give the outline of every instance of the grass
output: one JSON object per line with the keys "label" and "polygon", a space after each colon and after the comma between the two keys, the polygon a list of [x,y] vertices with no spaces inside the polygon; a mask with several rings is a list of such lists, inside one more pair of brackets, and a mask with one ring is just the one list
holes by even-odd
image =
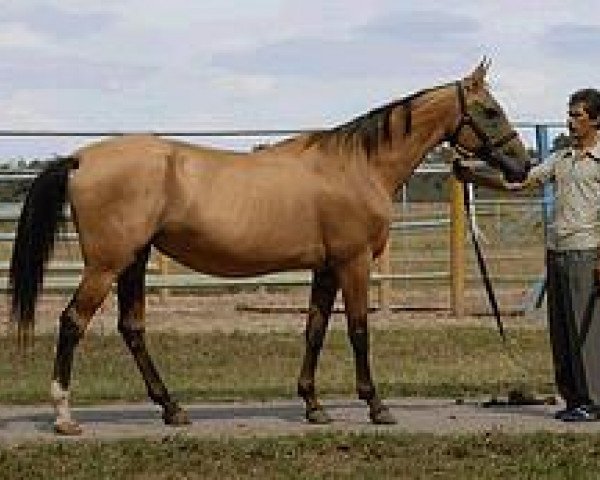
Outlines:
{"label": "grass", "polygon": [[[515,385],[526,384],[540,393],[552,392],[553,386],[549,350],[545,330],[536,328],[509,328],[509,334],[515,343],[514,351],[526,366],[526,370],[518,369],[507,356],[495,331],[491,328],[472,326],[441,326],[421,328],[402,328],[372,331],[371,340],[374,378],[384,396],[463,396],[503,393]],[[182,335],[159,333],[149,335],[150,350],[167,385],[181,401],[198,400],[259,399],[296,397],[296,382],[304,347],[303,335],[299,333],[224,333],[212,332]],[[90,335],[77,350],[72,387],[75,405],[103,402],[146,400],[145,388],[132,359],[119,337]],[[50,336],[40,336],[26,358],[16,356],[14,343],[9,338],[0,338],[0,402],[18,404],[47,402],[55,339]],[[317,385],[319,392],[326,396],[354,396],[354,360],[344,331],[332,330],[328,335],[318,370]]]}
{"label": "grass", "polygon": [[[347,434],[331,432],[289,437],[200,439],[169,435],[157,440],[88,441],[0,446],[0,479],[200,479],[309,479],[313,478],[402,479],[441,479],[490,480],[510,478],[597,479],[600,466],[600,435],[566,435],[544,433],[512,435],[492,431],[486,434],[453,436],[399,433],[389,434]],[[540,392],[552,392],[552,376],[545,328],[509,328],[516,354],[528,367],[525,373],[513,365],[505,353],[496,332],[490,327],[441,325],[374,330],[371,338],[374,374],[384,395],[466,396],[501,392],[523,382]],[[295,396],[295,382],[304,345],[301,333],[210,333],[202,334],[150,334],[149,341],[163,375],[175,394],[184,401],[286,397]],[[118,337],[89,336],[77,352],[74,388],[75,404],[145,399],[144,388],[130,356]],[[25,361],[14,355],[14,345],[6,338],[0,339],[0,402],[27,403],[46,401],[55,339],[47,336],[39,338]],[[319,390],[328,396],[354,396],[354,372],[352,356],[345,333],[334,329],[327,338],[319,371]]]}
{"label": "grass", "polygon": [[113,442],[95,442],[39,444],[0,448],[0,478],[13,479],[149,479],[254,479],[259,478],[280,479],[349,478],[372,479],[467,479],[487,480],[512,478],[577,479],[596,479],[600,470],[600,435],[559,435],[546,433],[511,435],[491,432],[487,434],[463,436],[435,436],[427,434],[313,434],[302,437],[293,437],[210,440],[164,437],[162,441],[132,440]]}

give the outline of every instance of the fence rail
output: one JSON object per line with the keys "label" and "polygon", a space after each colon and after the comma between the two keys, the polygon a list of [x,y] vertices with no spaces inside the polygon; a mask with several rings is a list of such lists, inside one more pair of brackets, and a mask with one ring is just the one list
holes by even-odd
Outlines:
{"label": "fence rail", "polygon": [[[290,272],[247,278],[219,278],[201,274],[175,273],[169,268],[168,263],[160,259],[153,260],[146,277],[148,289],[163,290],[207,288],[224,288],[310,285],[311,272]],[[205,131],[185,131],[173,130],[151,131],[120,131],[16,130],[0,130],[0,138],[95,137],[118,136],[132,134],[148,134],[172,137],[206,138],[211,137],[279,137],[316,131],[318,129],[260,129]],[[447,271],[397,273],[391,272],[390,263],[393,259],[388,252],[379,268],[371,277],[371,283],[380,287],[380,296],[396,281],[451,281],[456,275],[455,264]],[[81,269],[83,263],[72,261],[55,261],[50,264],[51,270],[45,286],[48,291],[75,290],[78,280],[77,271]],[[441,228],[454,229],[452,216],[441,218],[419,218],[393,222],[391,229],[403,235],[409,232]],[[474,205],[477,215],[485,216],[489,205],[504,205],[511,206],[526,205],[543,208],[549,204],[547,199],[519,199],[475,200]],[[524,122],[518,122],[516,127],[535,129],[538,152],[547,153],[548,128],[564,128],[564,123],[550,122],[542,125]],[[14,181],[34,178],[37,172],[30,170],[12,171],[0,170],[0,181]],[[495,274],[493,280],[505,282],[531,282],[539,280],[539,276]],[[418,168],[416,173],[449,173],[449,164],[426,164]],[[17,209],[13,212],[0,212],[0,222],[7,223],[16,221],[18,213]],[[15,233],[4,228],[0,233],[0,242],[13,242]],[[59,240],[69,242],[77,241],[77,234],[71,231],[59,233]],[[478,275],[468,275],[462,271],[462,282],[480,281]],[[6,290],[7,282],[5,277],[0,276],[0,290]],[[0,261],[0,271],[7,272],[8,263]]]}

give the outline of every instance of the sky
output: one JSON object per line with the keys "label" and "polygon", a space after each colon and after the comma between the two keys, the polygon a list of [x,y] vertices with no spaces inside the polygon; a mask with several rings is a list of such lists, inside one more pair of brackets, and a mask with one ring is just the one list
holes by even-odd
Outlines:
{"label": "sky", "polygon": [[[530,122],[563,121],[568,95],[577,88],[600,85],[600,2],[589,0],[402,1],[398,0],[163,0],[47,0],[0,0],[0,130],[205,130],[325,128],[343,122],[373,108],[423,88],[458,79],[469,73],[485,55],[493,60],[488,78],[492,91],[513,121]],[[63,154],[88,139],[0,139],[0,156]],[[229,148],[246,148],[258,139],[206,139],[205,143],[225,143]]]}

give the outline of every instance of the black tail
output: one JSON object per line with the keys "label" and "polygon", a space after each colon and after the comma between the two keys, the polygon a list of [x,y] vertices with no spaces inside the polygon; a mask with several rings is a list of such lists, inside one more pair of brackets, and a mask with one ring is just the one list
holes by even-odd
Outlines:
{"label": "black tail", "polygon": [[53,249],[60,221],[64,219],[64,206],[66,198],[69,171],[79,165],[76,157],[65,157],[52,161],[34,181],[26,197],[18,223],[16,237],[13,248],[9,276],[9,286],[12,303],[11,320],[16,323],[20,333],[33,327],[35,308],[40,287],[43,283],[44,269]]}

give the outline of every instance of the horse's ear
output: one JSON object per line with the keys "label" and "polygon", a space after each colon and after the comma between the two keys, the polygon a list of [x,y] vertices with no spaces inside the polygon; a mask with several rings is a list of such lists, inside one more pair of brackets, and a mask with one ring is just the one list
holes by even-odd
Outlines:
{"label": "horse's ear", "polygon": [[478,66],[468,76],[463,79],[463,85],[466,90],[475,90],[483,88],[485,85],[485,78],[488,70],[491,64],[491,60],[484,56]]}

